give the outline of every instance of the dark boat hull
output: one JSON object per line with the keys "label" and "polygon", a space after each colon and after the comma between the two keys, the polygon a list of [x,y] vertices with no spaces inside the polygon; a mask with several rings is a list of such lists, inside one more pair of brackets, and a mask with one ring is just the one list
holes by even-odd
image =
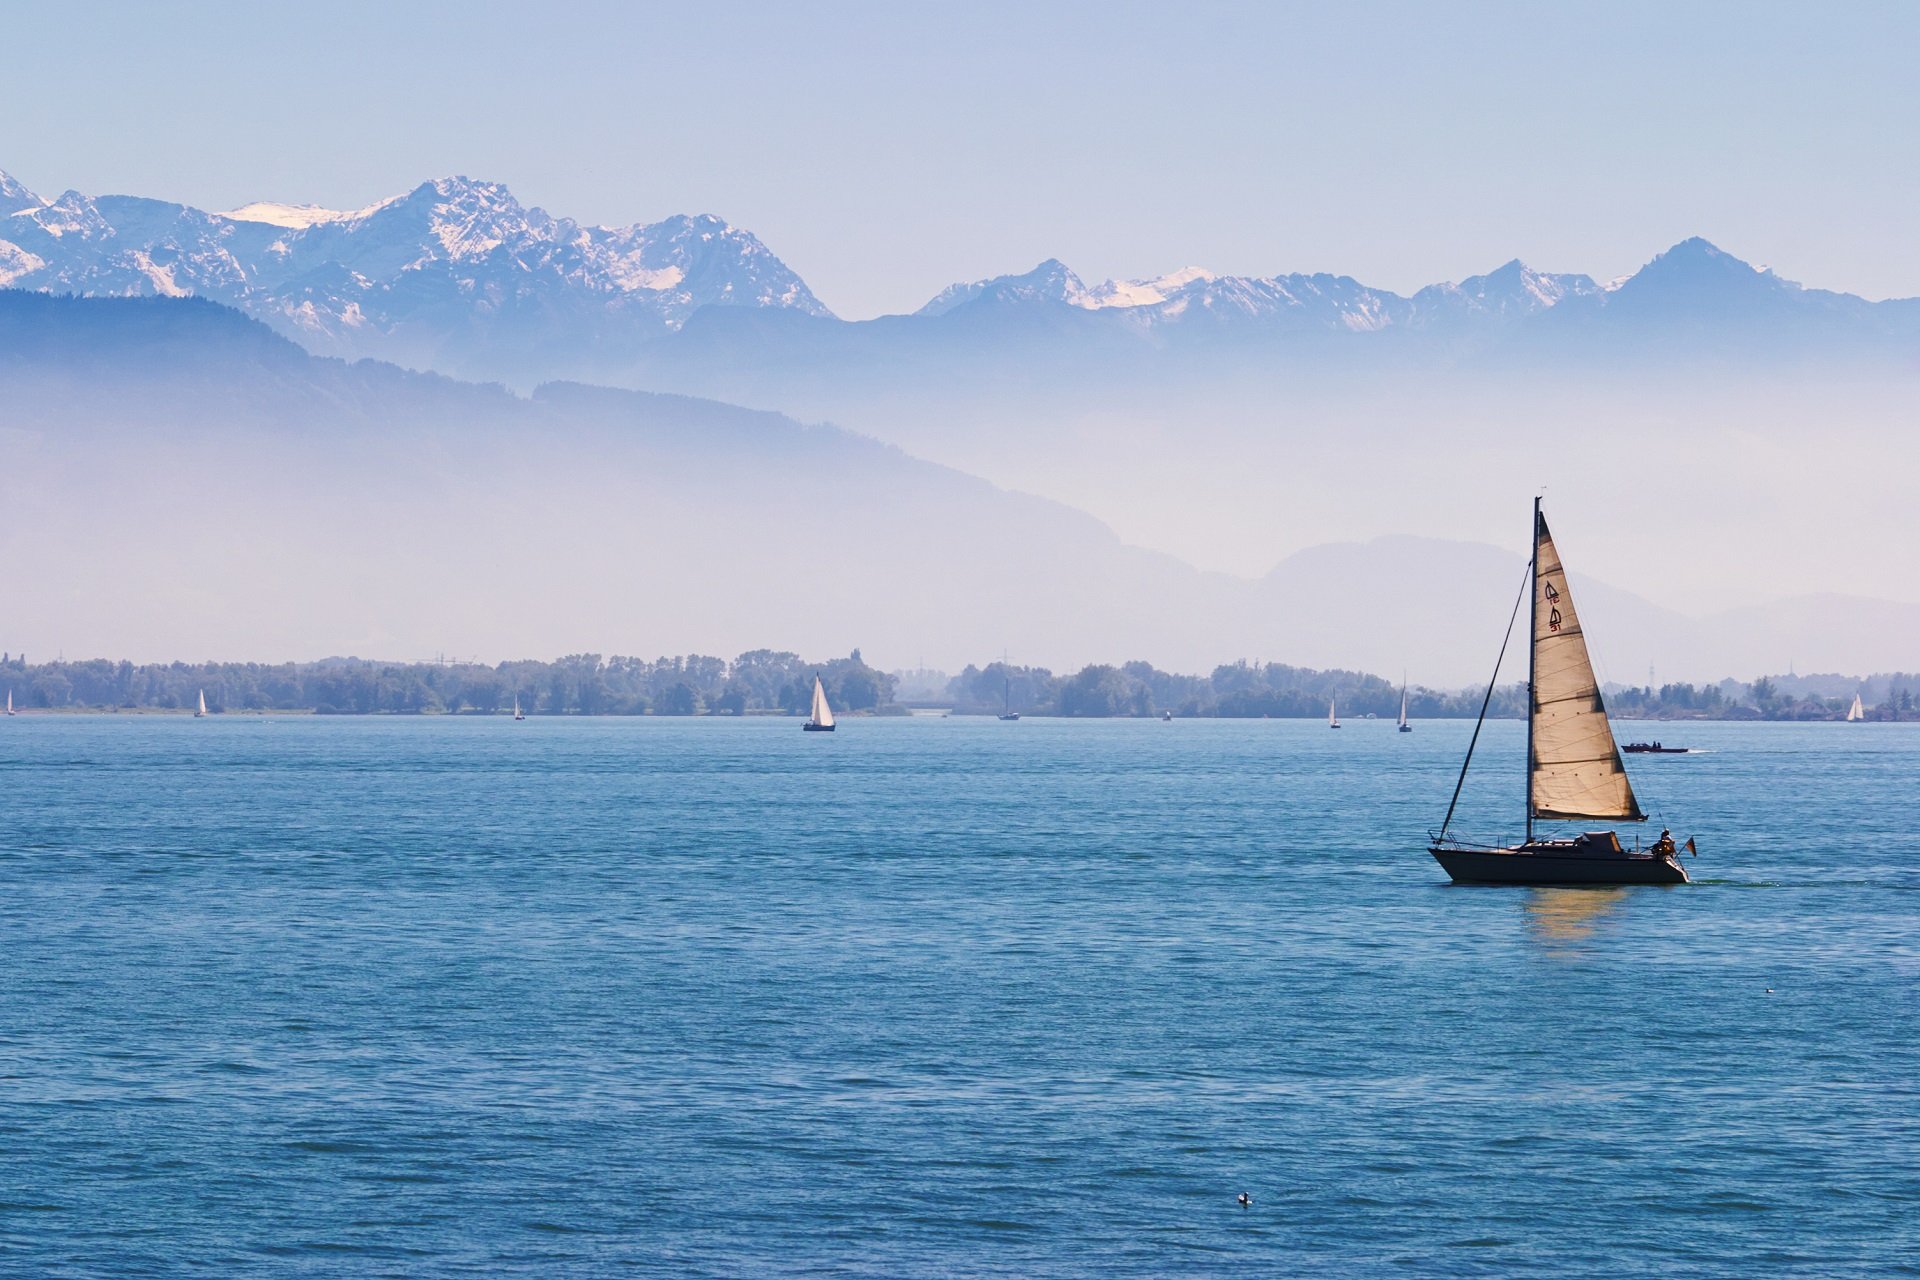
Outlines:
{"label": "dark boat hull", "polygon": [[1689,876],[1674,857],[1645,854],[1595,854],[1513,849],[1488,850],[1430,846],[1430,852],[1456,883],[1535,885],[1641,885],[1689,883]]}
{"label": "dark boat hull", "polygon": [[803,730],[807,732],[833,732],[837,726],[833,725],[823,725],[809,722],[803,725]]}

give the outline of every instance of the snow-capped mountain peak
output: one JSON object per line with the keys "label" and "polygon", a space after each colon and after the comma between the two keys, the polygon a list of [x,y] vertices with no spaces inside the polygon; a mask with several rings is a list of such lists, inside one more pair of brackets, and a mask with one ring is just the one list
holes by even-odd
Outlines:
{"label": "snow-capped mountain peak", "polygon": [[1024,274],[1002,276],[949,286],[914,314],[925,317],[937,316],[978,300],[1006,303],[1046,302],[1082,307],[1089,306],[1089,291],[1077,275],[1058,259],[1049,258]]}
{"label": "snow-capped mountain peak", "polygon": [[314,205],[270,202],[254,202],[233,210],[217,213],[212,216],[232,221],[259,223],[291,230],[303,229],[320,223],[347,221],[367,216],[387,204],[391,200],[378,202],[363,209],[350,211],[333,210]]}
{"label": "snow-capped mountain peak", "polygon": [[1568,299],[1602,294],[1606,290],[1584,274],[1556,274],[1537,271],[1516,258],[1485,274],[1421,289],[1412,299],[1419,322],[1428,324],[1449,313],[1464,313],[1510,320],[1549,309]]}
{"label": "snow-capped mountain peak", "polygon": [[56,199],[39,207],[22,211],[21,217],[32,222],[48,236],[56,239],[69,238],[84,240],[112,236],[112,228],[101,216],[91,200],[77,191],[69,190]]}
{"label": "snow-capped mountain peak", "polygon": [[1094,309],[1148,306],[1163,302],[1184,288],[1196,282],[1212,282],[1217,278],[1213,273],[1197,266],[1190,267],[1148,279],[1124,281],[1109,280],[1091,290],[1085,304]]}
{"label": "snow-capped mountain peak", "polygon": [[41,207],[45,202],[6,172],[0,170],[0,215],[7,215],[20,211]]}

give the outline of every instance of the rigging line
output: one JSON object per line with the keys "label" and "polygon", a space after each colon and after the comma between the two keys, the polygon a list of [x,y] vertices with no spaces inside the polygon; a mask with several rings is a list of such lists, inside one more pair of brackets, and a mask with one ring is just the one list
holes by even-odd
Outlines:
{"label": "rigging line", "polygon": [[1534,574],[1533,562],[1529,561],[1520,591],[1517,597],[1481,710],[1462,767],[1440,834],[1440,839],[1445,840],[1461,792],[1475,746],[1485,718],[1511,638],[1521,600],[1527,599]]}

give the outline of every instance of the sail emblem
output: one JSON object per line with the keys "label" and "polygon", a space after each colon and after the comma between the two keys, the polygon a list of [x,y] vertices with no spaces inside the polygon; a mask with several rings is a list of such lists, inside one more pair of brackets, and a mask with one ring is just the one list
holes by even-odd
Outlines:
{"label": "sail emblem", "polygon": [[1551,604],[1555,604],[1559,601],[1560,596],[1558,591],[1551,582],[1544,583],[1544,598]]}

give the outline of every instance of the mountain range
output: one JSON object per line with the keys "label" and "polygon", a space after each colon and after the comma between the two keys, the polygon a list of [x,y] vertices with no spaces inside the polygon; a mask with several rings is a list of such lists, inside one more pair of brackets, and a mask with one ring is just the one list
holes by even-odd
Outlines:
{"label": "mountain range", "polygon": [[[818,654],[863,649],[883,665],[955,665],[999,652],[1056,668],[1137,658],[1196,672],[1239,657],[1356,668],[1450,686],[1484,679],[1520,574],[1515,550],[1404,535],[1305,549],[1257,577],[1211,572],[1125,542],[1096,519],[1052,501],[1013,492],[841,429],[681,396],[549,383],[526,395],[373,362],[316,357],[230,309],[197,299],[76,299],[0,290],[0,547],[8,604],[0,636],[9,650],[150,658],[221,656],[308,658],[350,652],[405,659],[445,652],[493,658],[573,652],[736,652],[763,644]],[[1735,614],[1673,611],[1579,574],[1575,584],[1605,675],[1636,683],[1650,663],[1664,680],[1747,676],[1798,664],[1859,671],[1913,667],[1920,607],[1875,600],[1796,599]],[[1605,531],[1563,523],[1559,541],[1574,563]]]}
{"label": "mountain range", "polygon": [[227,303],[322,353],[398,359],[425,367],[467,365],[491,347],[634,341],[677,328],[700,306],[774,307],[822,317],[828,314],[802,281],[750,234],[711,216],[669,218],[656,224],[615,228],[587,226],[522,205],[500,184],[447,177],[351,213],[265,202],[220,214],[131,195],[86,196],[72,190],[47,201],[0,172],[0,285],[96,296],[200,296]]}
{"label": "mountain range", "polygon": [[[645,226],[592,227],[522,204],[501,183],[448,176],[352,212],[260,201],[223,213],[129,195],[41,197],[0,171],[0,286],[96,296],[202,296],[235,307],[321,354],[369,356],[528,386],[556,375],[620,373],[621,362],[680,332],[701,308],[819,322],[799,332],[955,335],[954,324],[928,329],[925,322],[967,312],[968,330],[998,325],[1030,340],[1035,315],[1097,347],[1100,339],[1159,348],[1197,342],[1359,334],[1411,335],[1412,350],[1458,358],[1530,326],[1534,340],[1592,342],[1624,330],[1670,343],[1676,330],[1713,330],[1720,339],[1777,330],[1801,345],[1843,343],[1854,352],[1910,354],[1920,335],[1920,298],[1879,302],[1801,286],[1694,239],[1675,246],[1629,277],[1603,284],[1585,275],[1540,272],[1516,260],[1476,277],[1422,288],[1409,297],[1333,274],[1220,275],[1195,266],[1154,278],[1087,285],[1064,264],[1051,259],[1027,272],[950,286],[909,317],[839,322],[796,274],[752,234],[711,215],[677,216]],[[698,343],[668,344],[667,360],[701,349]]]}
{"label": "mountain range", "polygon": [[1920,450],[1910,427],[1920,406],[1920,300],[1873,301],[1796,284],[1696,238],[1680,242],[1622,280],[1538,271],[1518,262],[1404,296],[1334,274],[1221,275],[1193,267],[1150,279],[1087,284],[1063,264],[948,287],[914,314],[844,322],[754,236],[707,215],[623,228],[588,227],[520,204],[501,184],[449,177],[354,212],[260,203],[218,214],[130,196],[42,198],[0,174],[0,284],[85,295],[198,295],[235,307],[317,354],[381,360],[528,393],[550,382],[572,382],[697,397],[839,426],[1006,489],[1043,496],[1093,516],[1123,540],[1238,579],[1256,579],[1291,552],[1393,536],[1507,544],[1531,494],[1545,488],[1556,513],[1604,533],[1586,564],[1690,618],[1813,595],[1920,602],[1908,548],[1920,539]]}

